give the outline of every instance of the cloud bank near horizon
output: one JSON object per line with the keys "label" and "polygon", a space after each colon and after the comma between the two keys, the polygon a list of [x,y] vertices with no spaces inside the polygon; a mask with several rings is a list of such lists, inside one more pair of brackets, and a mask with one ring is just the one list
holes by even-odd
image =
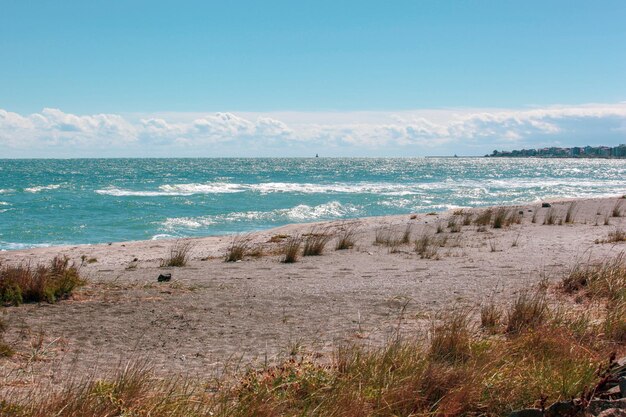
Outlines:
{"label": "cloud bank near horizon", "polygon": [[28,115],[24,115],[0,109],[0,157],[193,156],[305,156],[318,153],[328,156],[416,156],[449,154],[480,155],[495,149],[513,149],[526,147],[598,144],[615,145],[626,142],[626,102],[610,104],[590,104],[574,106],[555,106],[525,109],[458,109],[387,112],[334,112],[214,113],[210,114],[178,113],[143,115],[98,114],[77,115],[50,108]]}

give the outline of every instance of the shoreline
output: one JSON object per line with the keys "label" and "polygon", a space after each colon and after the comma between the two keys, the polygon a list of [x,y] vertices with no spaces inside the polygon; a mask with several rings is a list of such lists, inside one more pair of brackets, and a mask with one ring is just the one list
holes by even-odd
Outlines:
{"label": "shoreline", "polygon": [[[289,223],[264,229],[256,229],[248,232],[238,233],[228,233],[216,235],[173,237],[155,239],[131,240],[114,241],[97,243],[55,244],[48,245],[44,243],[32,244],[36,246],[28,248],[12,249],[0,249],[0,260],[5,254],[28,252],[40,250],[65,250],[116,245],[129,245],[146,244],[150,242],[196,241],[211,239],[222,240],[226,238],[233,238],[237,236],[262,234],[271,233],[286,228],[301,228],[324,224],[347,222],[371,221],[400,218],[413,215],[422,216],[435,213],[439,216],[449,215],[456,210],[467,210],[472,211],[503,207],[530,207],[545,202],[553,204],[566,203],[578,201],[599,201],[607,199],[622,199],[626,194],[618,193],[611,193],[605,195],[590,197],[550,197],[517,204],[488,206],[461,206],[451,209],[426,213],[412,213],[357,217],[297,223]],[[12,244],[20,244],[18,243],[6,242]]]}

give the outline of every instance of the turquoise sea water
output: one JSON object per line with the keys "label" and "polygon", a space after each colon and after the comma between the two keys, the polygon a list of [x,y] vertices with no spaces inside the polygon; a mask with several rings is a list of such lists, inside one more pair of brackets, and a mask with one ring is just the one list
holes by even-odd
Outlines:
{"label": "turquoise sea water", "polygon": [[626,193],[626,160],[441,158],[399,159],[313,159],[108,159],[60,160],[0,160],[0,249],[7,250],[38,246],[211,235],[259,230],[289,223],[368,216],[437,211],[458,207],[534,202],[546,197],[588,197]]}

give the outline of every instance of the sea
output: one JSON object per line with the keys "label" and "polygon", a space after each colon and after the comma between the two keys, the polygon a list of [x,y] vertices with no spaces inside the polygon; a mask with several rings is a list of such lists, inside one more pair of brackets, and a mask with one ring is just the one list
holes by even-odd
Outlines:
{"label": "sea", "polygon": [[538,202],[549,198],[594,197],[626,194],[626,160],[574,159],[446,158],[293,158],[229,159],[68,159],[0,160],[0,251],[56,245],[89,244],[119,241],[160,239],[244,233],[294,223],[413,213],[437,212],[455,208]]}

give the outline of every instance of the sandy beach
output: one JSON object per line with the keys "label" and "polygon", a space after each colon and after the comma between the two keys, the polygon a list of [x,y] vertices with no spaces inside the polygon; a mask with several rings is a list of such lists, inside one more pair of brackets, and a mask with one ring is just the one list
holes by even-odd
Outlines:
{"label": "sandy beach", "polygon": [[[492,296],[502,303],[545,279],[555,282],[578,261],[603,258],[626,250],[626,243],[599,243],[613,230],[626,228],[626,218],[610,216],[616,207],[626,216],[626,201],[620,196],[609,198],[550,202],[551,206],[542,208],[541,204],[507,207],[507,215],[518,217],[518,221],[501,228],[478,226],[474,220],[487,209],[465,209],[452,212],[367,218],[355,220],[293,225],[246,235],[251,247],[262,248],[262,256],[246,256],[243,261],[230,263],[224,260],[234,238],[227,236],[191,239],[190,261],[183,267],[160,267],[173,245],[181,242],[161,240],[33,249],[0,253],[2,264],[38,264],[62,254],[81,266],[81,274],[89,281],[70,298],[54,304],[30,304],[2,308],[1,315],[11,325],[4,338],[19,353],[0,362],[1,383],[5,387],[25,387],[42,381],[60,385],[70,373],[75,376],[111,372],[130,359],[146,358],[159,373],[207,377],[220,373],[226,367],[243,367],[275,361],[298,349],[315,352],[321,360],[340,344],[355,343],[377,346],[399,331],[404,334],[417,334],[436,312],[457,305],[477,307]],[[294,264],[281,263],[280,249],[291,236],[322,232],[335,236],[347,228],[357,232],[353,249],[335,251],[335,239],[329,241],[322,255],[302,257]],[[425,236],[431,238],[431,252],[424,257],[415,252],[415,240]],[[399,241],[393,244],[375,243],[377,236]],[[157,282],[158,275],[171,273],[170,282]],[[544,224],[547,216],[554,216],[554,225]],[[401,243],[407,230],[410,234],[409,243]],[[571,222],[564,223],[570,206]]]}

